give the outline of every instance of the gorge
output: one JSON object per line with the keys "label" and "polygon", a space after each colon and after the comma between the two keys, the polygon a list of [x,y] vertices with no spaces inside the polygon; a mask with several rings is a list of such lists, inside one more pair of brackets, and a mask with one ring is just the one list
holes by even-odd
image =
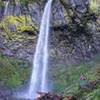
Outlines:
{"label": "gorge", "polygon": [[[99,0],[96,6],[97,2],[95,0],[91,0],[91,2],[86,0],[79,0],[77,3],[77,0],[68,0],[68,2],[64,0],[54,0],[56,1],[48,0],[39,0],[41,1],[35,0],[1,0],[0,3],[0,87],[0,100],[2,95],[7,93],[2,93],[3,90],[1,85],[9,87],[12,91],[17,89],[17,87],[19,91],[21,87],[25,87],[25,91],[21,94],[18,90],[19,94],[14,98],[9,100],[13,100],[17,97],[21,98],[32,99],[36,96],[37,92],[49,92],[50,90],[59,94],[67,96],[71,94],[76,96],[80,100],[89,97],[90,100],[99,97],[99,89],[98,87],[85,95],[78,90],[78,87],[80,82],[79,78],[81,73],[84,73],[90,81],[99,80],[99,70],[100,63],[99,65],[100,60],[99,56],[100,52],[100,25]],[[50,6],[52,2],[52,7]],[[49,30],[50,27],[50,32]]]}

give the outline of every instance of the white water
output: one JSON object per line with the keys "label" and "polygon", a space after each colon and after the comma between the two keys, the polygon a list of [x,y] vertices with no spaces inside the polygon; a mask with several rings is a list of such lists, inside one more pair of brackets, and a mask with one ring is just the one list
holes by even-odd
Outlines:
{"label": "white water", "polygon": [[6,2],[5,0],[5,7],[4,16],[8,15],[7,14],[8,7],[9,3],[9,1]]}
{"label": "white water", "polygon": [[29,89],[28,97],[31,98],[32,98],[36,97],[37,91],[41,91],[44,92],[48,91],[47,82],[47,76],[46,78],[47,74],[48,60],[48,40],[49,32],[50,18],[51,6],[52,0],[49,0],[46,5],[44,11],[41,23],[39,36],[38,39],[37,43],[36,50],[33,61],[33,68],[31,78]]}

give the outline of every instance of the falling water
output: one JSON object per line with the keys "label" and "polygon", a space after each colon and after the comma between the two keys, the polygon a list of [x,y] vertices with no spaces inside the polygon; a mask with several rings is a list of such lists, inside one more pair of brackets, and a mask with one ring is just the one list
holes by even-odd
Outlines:
{"label": "falling water", "polygon": [[9,1],[5,1],[5,7],[4,16],[8,15],[7,14],[8,6],[9,5]]}
{"label": "falling water", "polygon": [[48,44],[49,28],[50,18],[51,6],[52,0],[49,0],[46,5],[44,11],[41,24],[40,29],[39,37],[37,43],[36,50],[33,61],[33,68],[31,78],[29,89],[29,94],[27,95],[31,98],[34,98],[36,95],[37,91],[41,91],[45,92],[48,91],[46,75],[47,71],[48,61]]}

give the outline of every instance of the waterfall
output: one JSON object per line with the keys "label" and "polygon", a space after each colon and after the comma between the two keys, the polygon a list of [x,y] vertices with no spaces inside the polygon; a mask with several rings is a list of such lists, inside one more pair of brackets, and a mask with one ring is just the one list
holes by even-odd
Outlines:
{"label": "waterfall", "polygon": [[35,53],[33,61],[33,66],[31,78],[29,89],[28,97],[30,98],[34,98],[36,95],[37,91],[41,91],[44,92],[48,91],[47,82],[47,76],[46,78],[47,74],[48,60],[48,40],[49,32],[50,18],[51,6],[52,0],[49,0],[46,5],[44,11],[41,23],[39,36],[38,39]]}
{"label": "waterfall", "polygon": [[9,1],[5,1],[5,7],[4,16],[8,15],[7,14],[8,7],[9,5]]}

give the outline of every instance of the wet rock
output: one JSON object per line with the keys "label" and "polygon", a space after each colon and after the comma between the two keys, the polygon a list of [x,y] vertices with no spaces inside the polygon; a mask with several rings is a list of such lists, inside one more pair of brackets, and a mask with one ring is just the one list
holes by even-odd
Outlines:
{"label": "wet rock", "polygon": [[86,12],[87,4],[88,6],[89,2],[88,0],[77,0],[79,1],[75,0],[70,0],[70,2],[72,6],[72,7],[76,7],[77,9],[76,10],[81,13],[82,13]]}
{"label": "wet rock", "polygon": [[[59,27],[59,26],[56,28],[55,26],[55,29],[50,31],[50,35],[49,46],[50,54],[49,61],[50,63],[55,65],[56,63],[61,64],[70,64],[77,63],[84,60],[88,60],[90,59],[100,52],[100,37],[99,33],[95,32],[95,36],[93,36],[91,43],[88,43],[86,40],[85,43],[81,42],[87,39],[84,39],[84,36],[80,36],[80,40],[75,37],[72,40],[71,36],[68,35],[70,34],[67,30],[66,32],[67,26]],[[7,41],[4,36],[3,38],[0,34],[0,52],[5,55],[16,57],[24,59],[31,61],[32,61],[35,50],[36,44],[36,39],[33,43],[33,41],[26,38],[25,41],[15,41],[11,43],[12,42],[7,42]],[[53,14],[51,23],[54,25],[61,25],[65,25],[66,21],[64,18],[64,9],[59,0],[55,0],[54,2],[55,2],[52,6],[52,14]],[[30,15],[33,21],[39,24],[40,24],[42,15],[43,13],[43,7],[41,7],[38,3],[34,3],[32,4],[28,4],[28,5],[27,9],[25,8],[22,9],[27,10],[26,14],[26,15]],[[19,3],[14,6],[10,2],[7,10],[7,14],[5,15],[18,15],[16,16],[22,15],[24,14],[20,7],[21,7]],[[77,0],[71,0],[72,5],[77,6],[78,4],[79,8],[76,8],[81,11],[84,7],[84,10],[86,5],[86,0],[79,0],[77,3]],[[18,33],[20,34],[24,34],[25,32],[25,36],[27,33],[27,36],[32,35],[30,36],[37,35],[33,31],[29,30],[30,31],[25,31],[22,33]],[[9,29],[10,28],[12,32],[13,30],[14,32],[15,28],[13,25],[9,25]],[[5,8],[0,8],[0,12],[3,16],[4,9]],[[76,26],[74,32],[76,35]],[[68,39],[70,39],[70,42],[68,42]],[[74,43],[72,46],[72,42]],[[76,38],[75,42],[74,40]],[[54,51],[53,52],[53,53],[50,52]],[[74,44],[74,49],[73,47]],[[70,37],[67,37],[68,36]]]}
{"label": "wet rock", "polygon": [[38,92],[39,96],[36,100],[62,100],[64,98],[62,96],[54,93],[46,93]]}
{"label": "wet rock", "polygon": [[67,24],[66,23],[66,19],[64,17],[64,9],[63,4],[62,6],[59,0],[55,0],[52,6],[52,22],[51,20],[52,26],[63,25]]}
{"label": "wet rock", "polygon": [[2,86],[0,86],[0,100],[13,100],[11,99],[12,93],[12,92],[9,88]]}
{"label": "wet rock", "polygon": [[77,100],[76,97],[72,96],[68,96],[64,97],[61,95],[54,93],[48,93],[38,92],[39,96],[39,98],[38,96],[36,100]]}

